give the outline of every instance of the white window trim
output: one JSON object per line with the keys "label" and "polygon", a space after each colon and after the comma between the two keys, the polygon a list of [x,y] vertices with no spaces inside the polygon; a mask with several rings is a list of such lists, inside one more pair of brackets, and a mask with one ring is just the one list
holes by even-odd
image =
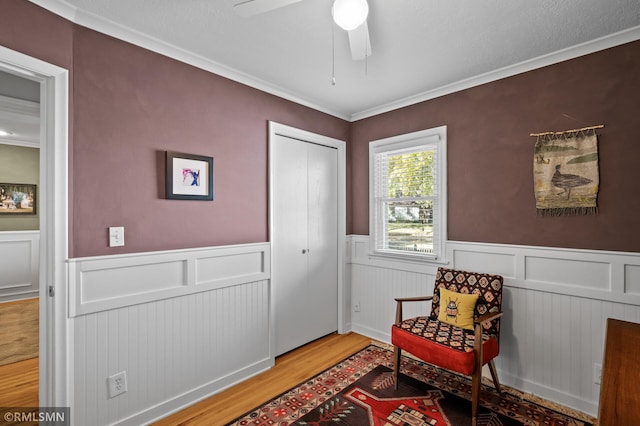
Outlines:
{"label": "white window trim", "polygon": [[[372,141],[369,145],[369,205],[370,251],[369,256],[383,259],[394,260],[425,262],[437,264],[446,264],[450,262],[446,259],[447,223],[447,126],[442,126],[434,128]],[[438,170],[437,191],[440,200],[438,208],[439,222],[439,231],[436,243],[439,249],[434,255],[409,253],[383,251],[376,249],[376,238],[375,211],[376,207],[375,196],[375,154],[398,149],[410,148],[428,143],[434,143],[438,143],[437,166]]]}

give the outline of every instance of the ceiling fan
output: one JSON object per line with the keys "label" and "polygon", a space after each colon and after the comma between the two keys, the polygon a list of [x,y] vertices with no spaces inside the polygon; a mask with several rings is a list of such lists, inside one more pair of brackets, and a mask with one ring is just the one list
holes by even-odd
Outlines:
{"label": "ceiling fan", "polygon": [[[344,29],[348,32],[351,54],[353,60],[362,60],[371,55],[371,47],[367,22],[366,18],[368,14],[368,5],[366,0],[335,0],[332,9],[332,14],[337,25]],[[249,17],[265,13],[303,0],[235,0],[234,11],[239,15],[243,17]]]}

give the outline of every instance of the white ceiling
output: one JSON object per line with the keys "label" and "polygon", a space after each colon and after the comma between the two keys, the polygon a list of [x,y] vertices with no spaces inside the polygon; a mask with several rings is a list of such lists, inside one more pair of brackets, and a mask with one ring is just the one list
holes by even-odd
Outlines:
{"label": "white ceiling", "polygon": [[30,147],[39,147],[40,131],[39,103],[40,89],[40,83],[15,75],[0,71],[0,129],[12,133],[6,136],[0,136],[0,144],[20,145]]}
{"label": "white ceiling", "polygon": [[30,147],[39,147],[40,133],[40,112],[39,103],[4,96],[0,96],[0,129],[10,132],[12,134],[5,136],[0,136],[0,144],[6,144]]}
{"label": "white ceiling", "polygon": [[[369,29],[373,55],[366,61],[353,61],[350,56],[347,33],[332,24],[331,13],[332,0],[306,0],[250,18],[239,17],[233,9],[234,0],[31,0],[78,23],[155,50],[253,86],[346,119],[353,120],[485,82],[640,38],[640,0],[370,0]],[[331,85],[333,57],[335,60],[335,86]],[[332,31],[335,31],[335,54],[332,53]]]}

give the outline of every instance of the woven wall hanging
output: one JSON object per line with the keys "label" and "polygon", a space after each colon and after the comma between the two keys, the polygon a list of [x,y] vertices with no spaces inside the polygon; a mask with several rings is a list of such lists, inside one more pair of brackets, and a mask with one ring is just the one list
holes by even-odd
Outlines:
{"label": "woven wall hanging", "polygon": [[537,214],[541,216],[591,215],[597,214],[597,198],[599,186],[598,145],[596,130],[605,126],[600,125],[580,129],[576,129],[560,132],[551,132],[530,134],[537,137],[534,153],[533,169],[534,175],[534,186]]}

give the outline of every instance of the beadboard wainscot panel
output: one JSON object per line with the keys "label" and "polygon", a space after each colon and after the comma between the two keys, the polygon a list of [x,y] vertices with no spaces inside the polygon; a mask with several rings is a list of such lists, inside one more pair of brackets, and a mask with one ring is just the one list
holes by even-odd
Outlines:
{"label": "beadboard wainscot panel", "polygon": [[[70,316],[74,339],[73,352],[74,364],[72,417],[76,425],[134,425],[145,424],[182,408],[271,367],[274,363],[270,341],[270,245],[265,243],[233,246],[75,259],[69,260],[70,278]],[[123,371],[127,372],[127,392],[113,398],[108,397],[107,377]]]}
{"label": "beadboard wainscot panel", "polygon": [[[351,308],[352,330],[366,336],[386,342],[390,342],[390,328],[395,318],[396,304],[393,298],[426,295],[433,294],[433,287],[437,266],[393,260],[389,260],[369,255],[369,236],[350,235],[348,239],[350,252],[348,258],[352,293],[351,298]],[[408,317],[427,313],[430,308],[430,302],[417,302],[403,305],[404,316]]]}
{"label": "beadboard wainscot panel", "polygon": [[0,279],[0,302],[38,297],[39,293],[39,253],[40,231],[5,231],[0,233]]}
{"label": "beadboard wainscot panel", "polygon": [[[640,253],[630,253],[447,241],[446,251],[449,267],[504,275],[505,280],[500,357],[495,359],[500,379],[506,385],[596,416],[600,385],[594,383],[595,364],[602,364],[607,317],[640,323]],[[432,272],[424,265],[425,272],[417,271],[415,266],[398,262],[384,263],[368,257],[368,236],[350,236],[352,253],[349,265],[353,305],[359,300],[361,312],[353,312],[353,330],[389,343],[394,308],[390,300],[399,295],[408,296],[428,295],[433,292],[434,266]],[[356,254],[354,243],[363,249]]]}

